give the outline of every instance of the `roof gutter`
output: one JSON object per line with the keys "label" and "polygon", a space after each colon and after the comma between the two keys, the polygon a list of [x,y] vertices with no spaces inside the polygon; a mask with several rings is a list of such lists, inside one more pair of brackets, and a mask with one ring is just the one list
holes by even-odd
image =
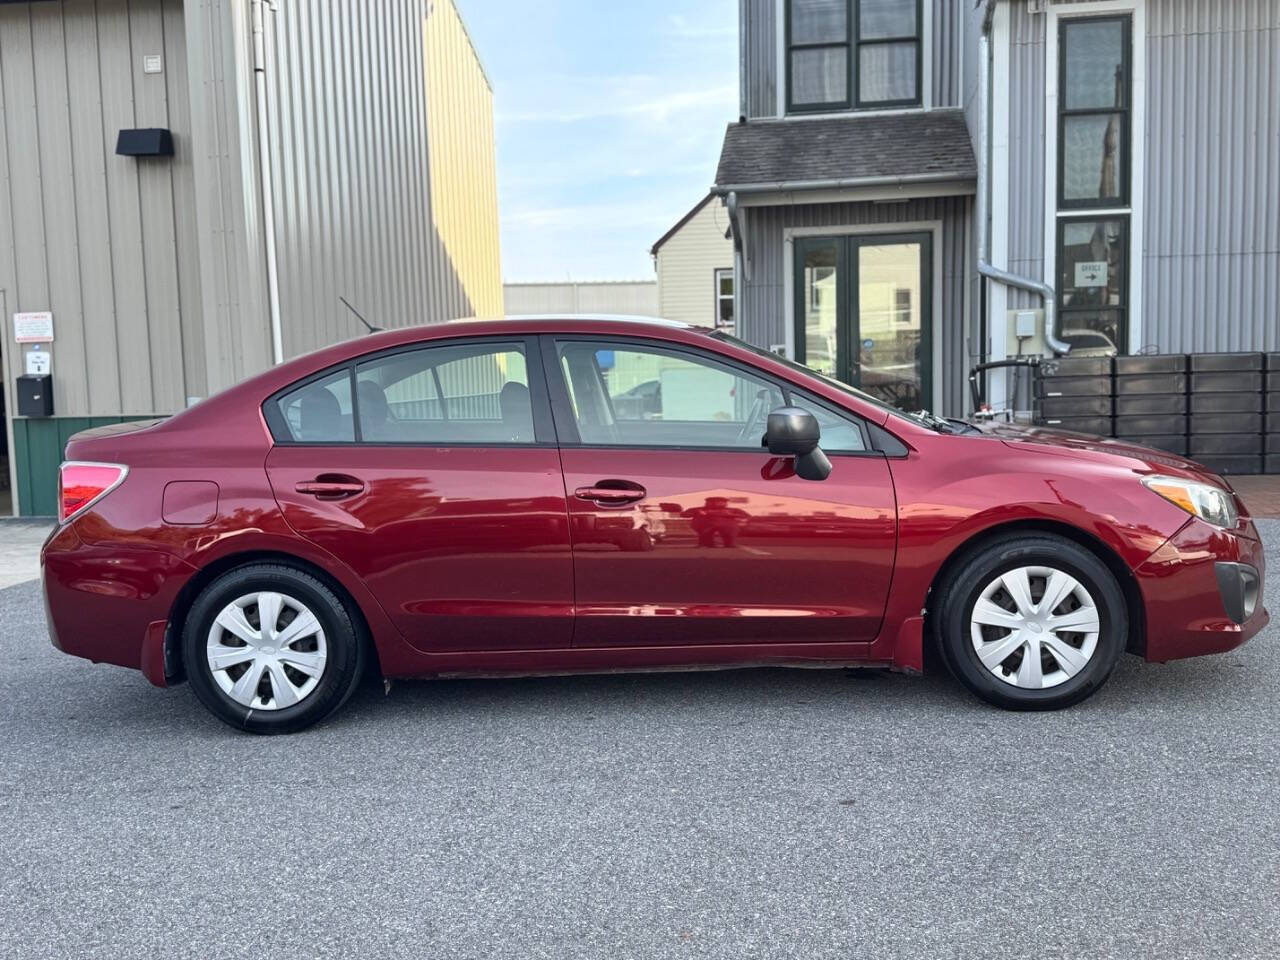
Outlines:
{"label": "roof gutter", "polygon": [[925,183],[953,182],[969,178],[951,173],[925,173],[893,176],[874,176],[813,180],[800,180],[721,185],[715,185],[711,188],[713,193],[723,197],[733,194],[751,194],[829,189],[848,189],[866,187],[901,186]]}
{"label": "roof gutter", "polygon": [[1038,294],[1043,300],[1045,321],[1044,326],[1044,338],[1049,348],[1059,355],[1068,353],[1072,347],[1057,336],[1056,309],[1056,290],[1047,283],[1011,273],[990,263],[990,231],[989,224],[991,201],[990,165],[991,161],[991,85],[992,53],[990,36],[994,14],[999,0],[979,0],[985,7],[979,40],[978,141],[978,178],[976,203],[978,271],[981,276],[1005,285]]}

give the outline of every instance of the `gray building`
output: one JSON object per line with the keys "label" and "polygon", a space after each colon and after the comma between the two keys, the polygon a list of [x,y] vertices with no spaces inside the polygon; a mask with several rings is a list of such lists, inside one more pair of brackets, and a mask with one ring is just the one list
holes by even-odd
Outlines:
{"label": "gray building", "polygon": [[[965,377],[971,364],[1021,353],[1280,350],[1280,67],[1280,3],[1267,0],[741,0],[741,118],[727,129],[714,190],[726,200],[734,230],[740,333],[897,402],[958,414],[966,409]],[[1009,403],[998,373],[991,386],[996,404]]]}
{"label": "gray building", "polygon": [[[51,514],[55,507],[57,463],[69,434],[105,422],[165,415],[279,361],[364,331],[339,298],[344,297],[376,325],[393,326],[502,310],[491,88],[452,0],[200,0],[2,0],[0,8],[0,309],[5,329],[0,344],[9,486],[0,513]],[[52,380],[52,416],[25,415],[17,406],[20,376],[47,363]]]}

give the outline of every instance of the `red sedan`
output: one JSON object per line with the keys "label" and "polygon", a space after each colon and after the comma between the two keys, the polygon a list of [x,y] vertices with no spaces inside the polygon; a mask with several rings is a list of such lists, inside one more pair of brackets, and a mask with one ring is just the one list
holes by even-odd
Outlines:
{"label": "red sedan", "polygon": [[981,427],[890,409],[865,394],[719,333],[657,321],[521,319],[465,322],[376,334],[286,363],[166,420],[106,427],[73,436],[61,474],[61,521],[43,549],[44,585],[53,644],[73,655],[141,670],[156,686],[189,680],[200,699],[223,721],[260,734],[299,730],[331,714],[351,695],[367,666],[390,678],[779,665],[923,667],[929,646],[972,693],[1004,708],[1043,709],[1072,705],[1100,688],[1125,650],[1157,662],[1230,650],[1256,634],[1269,619],[1260,602],[1264,554],[1254,525],[1226,482],[1191,461],[1120,443],[1036,429]]}

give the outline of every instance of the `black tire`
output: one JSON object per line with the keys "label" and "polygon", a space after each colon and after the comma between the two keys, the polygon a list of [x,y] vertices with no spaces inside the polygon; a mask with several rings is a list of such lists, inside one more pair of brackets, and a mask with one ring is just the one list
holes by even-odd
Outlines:
{"label": "black tire", "polygon": [[[1011,710],[1055,710],[1079,703],[1097,691],[1107,680],[1126,647],[1129,614],[1123,592],[1110,570],[1096,555],[1069,539],[1049,534],[1012,535],[987,542],[960,560],[939,585],[929,605],[933,632],[939,653],[953,675],[975,695],[987,702]],[[970,625],[974,607],[986,586],[1003,573],[1024,566],[1045,566],[1070,574],[1088,591],[1098,612],[1099,629],[1096,648],[1085,667],[1061,684],[1043,689],[1026,689],[1003,680],[980,662],[971,637]]]}
{"label": "black tire", "polygon": [[[192,689],[200,700],[216,717],[239,729],[258,734],[278,734],[298,732],[327,718],[342,706],[356,690],[365,668],[365,640],[342,600],[323,581],[300,569],[278,563],[256,563],[234,569],[217,577],[198,595],[187,615],[182,639],[184,663]],[[215,618],[232,601],[247,594],[267,590],[282,593],[300,600],[315,616],[323,630],[327,649],[323,671],[313,690],[296,704],[279,709],[266,710],[247,707],[233,699],[216,681],[206,655],[207,639]]]}

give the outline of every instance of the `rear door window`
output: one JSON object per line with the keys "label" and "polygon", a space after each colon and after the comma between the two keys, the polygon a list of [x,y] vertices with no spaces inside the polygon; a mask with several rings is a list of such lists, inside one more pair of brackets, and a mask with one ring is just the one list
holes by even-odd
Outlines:
{"label": "rear door window", "polygon": [[359,363],[355,371],[361,441],[369,443],[476,444],[534,443],[534,421],[524,344],[503,342],[429,347],[400,352]]}

